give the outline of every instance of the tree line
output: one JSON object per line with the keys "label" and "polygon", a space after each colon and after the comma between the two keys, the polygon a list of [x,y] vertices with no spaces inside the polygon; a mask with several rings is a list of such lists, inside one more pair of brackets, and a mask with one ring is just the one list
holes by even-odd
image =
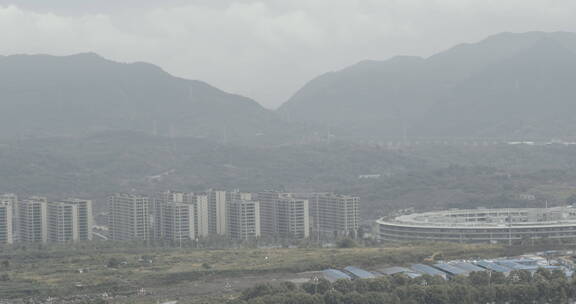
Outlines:
{"label": "tree line", "polygon": [[485,304],[489,303],[494,304],[557,304],[570,303],[570,300],[576,298],[576,278],[568,278],[563,271],[540,269],[533,274],[527,271],[512,271],[508,276],[495,272],[474,272],[466,276],[458,276],[448,280],[437,277],[426,275],[412,279],[402,274],[381,277],[374,279],[339,280],[332,283],[324,279],[314,279],[309,282],[299,285],[289,282],[284,282],[276,285],[268,284],[263,284],[244,290],[237,299],[232,300],[227,304]]}

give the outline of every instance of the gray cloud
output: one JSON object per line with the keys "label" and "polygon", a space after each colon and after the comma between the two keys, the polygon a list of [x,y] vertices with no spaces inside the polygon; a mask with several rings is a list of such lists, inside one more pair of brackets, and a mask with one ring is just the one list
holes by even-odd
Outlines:
{"label": "gray cloud", "polygon": [[79,52],[93,51],[112,59],[122,61],[146,61],[157,64],[176,75],[206,81],[225,90],[250,96],[269,107],[274,107],[286,99],[305,82],[323,72],[338,69],[364,59],[384,59],[397,54],[420,55],[426,56],[460,42],[472,42],[494,33],[505,31],[521,32],[534,30],[553,31],[576,31],[576,3],[572,0],[310,0],[192,0],[126,0],[120,1],[106,0],[94,1],[60,0],[45,1],[29,0],[0,0],[0,32],[3,42],[0,46],[0,54],[32,53],[69,54]]}
{"label": "gray cloud", "polygon": [[182,5],[192,2],[185,0],[124,0],[120,1],[110,0],[88,1],[80,0],[53,0],[49,1],[27,0],[0,0],[0,5],[8,6],[9,5],[16,5],[24,9],[40,12],[56,12],[60,14],[110,13],[116,12],[119,10],[136,10],[147,9],[157,7],[162,7]]}

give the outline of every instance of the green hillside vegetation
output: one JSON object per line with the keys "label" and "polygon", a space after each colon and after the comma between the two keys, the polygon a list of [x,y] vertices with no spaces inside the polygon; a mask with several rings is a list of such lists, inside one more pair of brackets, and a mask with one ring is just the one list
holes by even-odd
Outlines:
{"label": "green hillside vegetation", "polygon": [[[54,139],[7,141],[0,145],[0,192],[13,192],[23,195],[29,194],[46,195],[54,199],[76,196],[94,199],[97,210],[103,210],[105,196],[115,192],[133,191],[147,193],[172,189],[182,191],[202,191],[210,187],[256,191],[271,189],[293,191],[332,191],[360,196],[362,201],[361,211],[364,218],[370,219],[400,208],[415,207],[421,209],[456,207],[484,207],[544,206],[546,200],[550,206],[565,203],[567,198],[576,193],[576,155],[574,146],[551,145],[547,146],[505,145],[472,146],[456,145],[422,145],[393,150],[375,145],[341,141],[321,143],[265,147],[222,144],[200,139],[155,137],[136,133],[109,133],[77,139]],[[357,179],[361,174],[381,174],[379,179]],[[535,195],[535,199],[530,201],[518,199],[523,192]]]}

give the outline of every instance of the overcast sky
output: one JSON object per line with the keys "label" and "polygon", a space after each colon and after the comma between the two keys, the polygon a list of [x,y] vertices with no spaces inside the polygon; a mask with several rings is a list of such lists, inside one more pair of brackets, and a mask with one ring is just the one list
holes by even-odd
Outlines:
{"label": "overcast sky", "polygon": [[268,108],[274,108],[287,99],[307,81],[325,72],[339,69],[365,59],[383,60],[398,54],[427,56],[462,42],[475,42],[489,35],[505,31],[520,32],[536,30],[549,31],[576,31],[576,0],[187,0],[0,0],[0,54],[39,53],[62,55],[91,51],[111,59],[124,62],[143,61],[153,63],[178,76],[205,81],[224,90],[252,97]]}

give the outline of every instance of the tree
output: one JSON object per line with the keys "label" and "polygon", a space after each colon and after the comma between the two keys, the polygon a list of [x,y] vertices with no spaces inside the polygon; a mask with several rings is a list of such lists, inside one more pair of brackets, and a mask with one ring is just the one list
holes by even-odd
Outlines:
{"label": "tree", "polygon": [[460,284],[456,284],[451,286],[447,289],[448,303],[455,304],[469,304],[473,303],[471,289],[469,285]]}
{"label": "tree", "polygon": [[392,285],[396,287],[397,286],[401,286],[406,285],[410,282],[410,278],[404,274],[400,273],[397,273],[393,275],[392,274],[391,279]]}
{"label": "tree", "polygon": [[510,290],[510,286],[508,285],[501,284],[499,285],[493,285],[493,286],[495,293],[495,299],[494,299],[496,304],[501,304],[508,303],[511,296]]}
{"label": "tree", "polygon": [[491,272],[490,275],[490,280],[491,284],[504,284],[506,281],[506,277],[503,273],[499,272]]}
{"label": "tree", "polygon": [[107,267],[110,268],[118,268],[120,265],[120,260],[114,257],[112,257],[108,260],[107,265]]}
{"label": "tree", "polygon": [[274,288],[269,284],[259,284],[255,286],[254,287],[243,290],[243,291],[240,298],[244,300],[249,300],[255,298],[262,297],[262,296],[271,294],[274,292]]}
{"label": "tree", "polygon": [[516,284],[510,286],[510,304],[521,304],[532,303],[538,296],[538,290],[533,286],[529,284]]}
{"label": "tree", "polygon": [[474,271],[476,272],[471,272],[468,277],[468,279],[471,285],[476,286],[486,286],[490,284],[491,282],[491,273],[490,273],[486,271],[478,272],[480,271]]}
{"label": "tree", "polygon": [[447,282],[442,277],[438,276],[433,276],[426,274],[423,275],[418,277],[412,280],[415,284],[418,284],[424,286],[445,284]]}
{"label": "tree", "polygon": [[312,295],[305,293],[298,292],[300,293],[294,293],[284,294],[282,300],[280,301],[275,302],[271,302],[271,303],[294,304],[323,304],[323,298],[317,295]]}
{"label": "tree", "polygon": [[515,270],[511,271],[508,277],[508,281],[512,283],[519,284],[523,284],[530,283],[532,280],[532,275],[529,271],[523,270]]}
{"label": "tree", "polygon": [[566,275],[563,270],[558,269],[554,269],[551,273],[550,280],[561,280],[566,281]]}
{"label": "tree", "polygon": [[281,289],[282,289],[288,292],[293,292],[297,290],[297,285],[295,283],[288,281],[284,282],[283,281],[280,285]]}
{"label": "tree", "polygon": [[340,279],[335,282],[332,285],[334,289],[344,294],[346,294],[352,292],[354,289],[353,283],[349,280],[345,279]]}
{"label": "tree", "polygon": [[365,293],[370,291],[369,288],[370,285],[369,284],[368,280],[364,279],[356,279],[358,280],[354,280],[353,283],[354,290],[360,293]]}
{"label": "tree", "polygon": [[401,303],[425,303],[428,297],[427,295],[427,291],[429,287],[425,287],[421,285],[411,284],[413,285],[408,285],[397,288],[396,293],[395,293]]}
{"label": "tree", "polygon": [[536,275],[542,276],[545,281],[550,280],[552,278],[552,274],[548,269],[542,268],[538,268],[535,274]]}
{"label": "tree", "polygon": [[405,276],[384,277],[376,279],[338,280],[333,285],[323,279],[305,283],[299,288],[291,283],[281,283],[276,285],[264,284],[253,287],[243,291],[238,301],[229,304],[346,304],[483,304],[518,304],[541,303],[567,304],[574,294],[573,286],[576,279],[569,281],[565,276],[547,271],[539,271],[530,278],[525,277],[529,272],[516,271],[511,274],[512,278],[506,281],[493,273],[491,278],[489,273],[471,273],[469,278],[459,277],[454,280],[437,280],[433,277],[425,276],[413,279]]}
{"label": "tree", "polygon": [[372,304],[385,304],[394,303],[396,299],[390,296],[389,294],[385,293],[368,292],[366,293],[361,293],[357,295],[353,293],[347,295],[346,298],[352,299],[344,303]]}
{"label": "tree", "polygon": [[301,287],[305,292],[311,294],[315,294],[316,292],[316,287],[317,285],[312,282],[309,281],[302,284]]}
{"label": "tree", "polygon": [[363,227],[359,227],[357,235],[359,239],[363,239],[365,234],[364,228]]}
{"label": "tree", "polygon": [[565,276],[561,278],[552,278],[550,281],[546,282],[546,289],[544,293],[542,289],[537,287],[539,292],[541,293],[540,297],[541,297],[542,302],[553,303],[567,303],[571,293],[571,287],[567,280]]}
{"label": "tree", "polygon": [[338,291],[332,290],[334,291],[330,291],[324,294],[323,299],[325,304],[344,304],[344,296]]}
{"label": "tree", "polygon": [[433,285],[435,286],[430,286],[426,291],[426,298],[425,303],[430,304],[445,304],[449,303],[449,299],[447,293],[446,287],[445,286],[437,285]]}
{"label": "tree", "polygon": [[388,278],[384,276],[374,279],[368,280],[368,287],[369,291],[376,292],[382,292],[389,291],[391,288],[391,284]]}
{"label": "tree", "polygon": [[337,246],[339,247],[337,248],[353,248],[357,247],[357,243],[352,239],[350,238],[346,238],[338,242]]}
{"label": "tree", "polygon": [[208,263],[205,262],[201,264],[202,268],[208,270],[212,268],[212,266]]}
{"label": "tree", "polygon": [[491,303],[495,302],[496,296],[496,292],[494,287],[490,286],[491,287],[485,286],[480,286],[476,288],[472,291],[474,292],[473,297],[477,303]]}
{"label": "tree", "polygon": [[316,284],[317,293],[322,294],[323,294],[327,292],[331,289],[332,289],[332,284],[327,280],[323,278],[319,278]]}
{"label": "tree", "polygon": [[576,205],[576,194],[574,194],[570,195],[566,200],[566,203],[569,205]]}
{"label": "tree", "polygon": [[327,280],[323,278],[319,278],[312,280],[303,284],[302,285],[302,289],[306,292],[310,294],[323,294],[327,292],[331,289],[332,289],[332,284]]}

